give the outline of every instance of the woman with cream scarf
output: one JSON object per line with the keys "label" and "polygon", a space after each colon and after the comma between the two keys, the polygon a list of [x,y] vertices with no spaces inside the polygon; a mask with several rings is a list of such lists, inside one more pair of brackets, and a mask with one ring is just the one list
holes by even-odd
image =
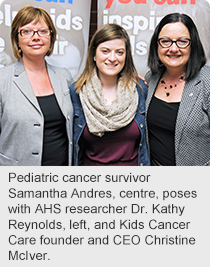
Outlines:
{"label": "woman with cream scarf", "polygon": [[85,68],[82,74],[70,88],[71,97],[74,109],[74,160],[73,165],[94,166],[126,166],[149,165],[149,160],[147,152],[145,136],[145,100],[147,93],[147,87],[142,80],[138,79],[131,53],[131,48],[128,34],[122,27],[116,24],[107,24],[98,29],[92,39],[90,44]]}

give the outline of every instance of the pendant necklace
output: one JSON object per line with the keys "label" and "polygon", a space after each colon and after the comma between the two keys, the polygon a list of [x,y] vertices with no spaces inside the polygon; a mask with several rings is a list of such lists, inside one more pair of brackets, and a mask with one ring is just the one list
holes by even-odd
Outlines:
{"label": "pendant necklace", "polygon": [[108,101],[108,99],[116,89],[118,87],[116,87],[112,89],[109,95],[105,98],[104,99],[106,103]]}
{"label": "pendant necklace", "polygon": [[161,85],[164,89],[165,93],[167,97],[171,95],[169,94],[173,91],[171,90],[175,90],[179,83],[182,83],[180,82],[184,81],[185,77],[184,76],[184,72],[178,79],[173,86],[172,84],[167,85],[165,81],[164,76],[162,78],[160,82],[161,82]]}

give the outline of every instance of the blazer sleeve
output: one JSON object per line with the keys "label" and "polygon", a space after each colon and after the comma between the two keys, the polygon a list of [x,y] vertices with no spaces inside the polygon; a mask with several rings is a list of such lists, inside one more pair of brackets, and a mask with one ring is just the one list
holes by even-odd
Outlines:
{"label": "blazer sleeve", "polygon": [[151,81],[152,74],[150,70],[148,71],[147,71],[145,75],[145,79],[148,85],[149,85],[150,79]]}
{"label": "blazer sleeve", "polygon": [[0,71],[0,78],[1,76],[0,81],[0,134],[1,132],[1,121],[3,110],[4,103],[6,94],[6,90],[9,85],[8,82],[12,80],[11,71],[11,66],[9,69],[9,66],[7,66],[3,68]]}
{"label": "blazer sleeve", "polygon": [[66,78],[68,82],[68,87],[70,87],[74,81],[72,76],[69,70],[65,68],[63,69],[64,75]]}
{"label": "blazer sleeve", "polygon": [[64,77],[65,80],[66,78],[68,85],[68,87],[70,87],[74,81],[70,71],[66,68],[62,68],[53,66],[49,64],[47,65],[52,69],[59,75]]}
{"label": "blazer sleeve", "polygon": [[[204,85],[204,100],[203,107],[205,111],[206,111],[208,115],[209,121],[210,122],[210,67],[206,66],[203,69],[203,73],[202,78]],[[210,125],[210,123],[208,124]]]}
{"label": "blazer sleeve", "polygon": [[2,92],[3,84],[1,80],[0,85],[0,134],[1,132],[1,125],[2,111],[2,107],[3,109],[2,104]]}

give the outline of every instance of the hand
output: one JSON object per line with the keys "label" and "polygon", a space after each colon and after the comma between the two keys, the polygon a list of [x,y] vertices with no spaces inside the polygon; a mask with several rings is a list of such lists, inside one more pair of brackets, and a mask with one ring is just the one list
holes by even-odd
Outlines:
{"label": "hand", "polygon": [[145,79],[145,78],[138,74],[135,75],[140,79],[143,80],[146,85],[148,85]]}

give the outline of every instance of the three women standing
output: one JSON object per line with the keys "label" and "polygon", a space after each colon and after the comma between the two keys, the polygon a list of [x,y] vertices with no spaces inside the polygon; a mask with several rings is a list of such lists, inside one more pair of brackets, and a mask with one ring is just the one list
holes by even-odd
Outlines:
{"label": "three women standing", "polygon": [[[14,53],[18,61],[8,67],[1,69],[0,94],[1,113],[0,158],[0,165],[71,165],[72,141],[72,115],[73,111],[68,89],[72,81],[71,75],[66,69],[62,69],[51,66],[45,62],[45,56],[52,53],[56,35],[56,30],[48,13],[44,9],[27,6],[19,11],[12,24],[11,36]],[[85,69],[74,85],[70,89],[72,99],[74,107],[74,165],[84,165],[121,166],[150,165],[145,140],[145,101],[147,93],[147,88],[142,80],[138,80],[136,70],[133,63],[129,38],[126,31],[120,26],[115,24],[108,24],[103,26],[95,33],[90,44]],[[205,66],[206,60],[204,51],[195,25],[190,17],[184,14],[173,13],[164,17],[156,28],[151,41],[148,63],[151,70],[146,77],[149,89],[146,105],[147,114],[148,144],[152,165],[210,165],[210,91],[210,68]]]}

